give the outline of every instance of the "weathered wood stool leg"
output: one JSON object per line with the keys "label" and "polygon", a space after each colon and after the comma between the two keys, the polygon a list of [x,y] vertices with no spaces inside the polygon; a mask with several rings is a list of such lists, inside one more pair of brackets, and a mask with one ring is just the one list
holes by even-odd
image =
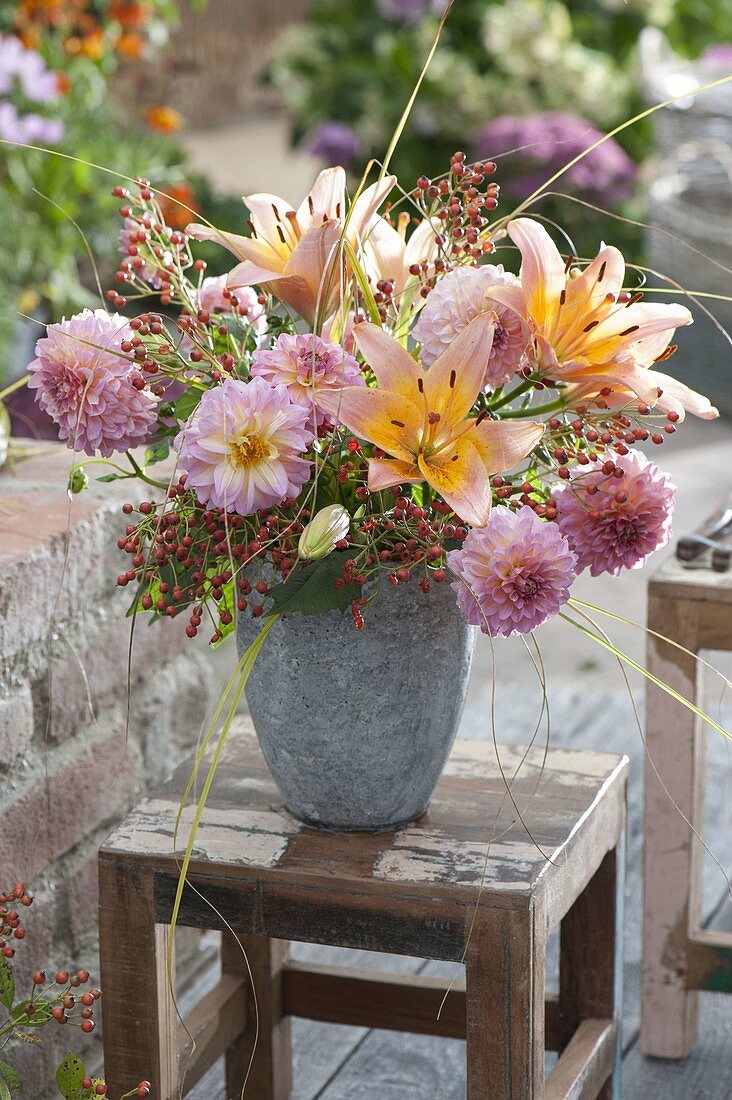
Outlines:
{"label": "weathered wood stool leg", "polygon": [[233,936],[224,932],[222,936],[222,969],[225,974],[248,974],[250,969],[254,987],[248,982],[247,1020],[245,1032],[226,1054],[226,1100],[238,1100],[251,1062],[245,1095],[260,1100],[286,1100],[292,1087],[290,1020],[283,1015],[282,984],[283,969],[289,956],[289,944],[285,941],[250,935]]}
{"label": "weathered wood stool leg", "polygon": [[[641,1046],[644,1053],[669,1059],[687,1056],[696,1039],[697,993],[686,991],[687,937],[690,927],[698,922],[700,893],[692,834],[682,815],[699,822],[703,772],[701,739],[696,737],[695,716],[649,682],[646,697],[646,729],[648,757],[645,764],[644,877],[644,915]],[[682,695],[693,700],[696,693],[696,665],[693,657],[649,635],[647,654],[647,669]],[[694,652],[697,647],[698,628],[697,611],[692,601],[663,600],[650,594],[648,618],[649,628],[676,640]],[[662,785],[652,765],[662,776]]]}
{"label": "weathered wood stool leg", "polygon": [[605,1080],[599,1080],[598,1100],[619,1100],[621,1038],[620,1029],[622,977],[622,907],[624,836],[618,847],[608,853],[590,882],[561,922],[560,938],[559,1012],[563,1029],[568,1039],[585,1019],[616,1021],[616,1052],[614,1073]]}
{"label": "weathered wood stool leg", "polygon": [[527,911],[494,909],[481,912],[476,922],[466,956],[467,1100],[541,1100],[544,1094],[544,1035],[545,933],[540,910],[533,908]]}
{"label": "weathered wood stool leg", "polygon": [[123,857],[117,860],[105,852],[99,863],[101,984],[103,988],[103,1027],[105,1076],[110,1097],[128,1093],[142,1077],[151,1080],[153,1095],[160,1100],[178,1100],[178,1051],[175,1045],[177,1035],[175,1010],[168,988],[166,968],[167,927],[154,923],[153,875],[140,864]]}

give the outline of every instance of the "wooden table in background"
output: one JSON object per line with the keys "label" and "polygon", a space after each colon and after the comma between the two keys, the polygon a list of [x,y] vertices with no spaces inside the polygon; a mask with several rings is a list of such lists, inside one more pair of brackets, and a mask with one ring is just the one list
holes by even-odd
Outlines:
{"label": "wooden table in background", "polygon": [[[705,931],[701,926],[701,887],[703,852],[688,823],[699,832],[703,831],[704,736],[693,713],[650,682],[646,693],[646,712],[644,920],[641,1045],[644,1053],[665,1058],[684,1058],[696,1041],[697,990],[732,992],[732,933]],[[649,589],[648,629],[684,647],[678,649],[649,632],[646,665],[652,674],[686,698],[698,704],[702,670],[695,657],[701,649],[732,650],[732,573],[685,569],[672,558],[651,579]]]}
{"label": "wooden table in background", "polygon": [[[183,1027],[177,1023],[165,973],[165,950],[181,859],[172,852],[172,831],[190,765],[181,768],[119,827],[100,851],[100,919],[106,1077],[112,1094],[121,1093],[143,1073],[151,1079],[156,1100],[175,1100],[185,1071],[185,1092],[225,1053],[228,1097],[238,1097],[250,1059],[256,1025],[244,952],[251,967],[258,1005],[259,1036],[246,1094],[254,1100],[285,1100],[291,1088],[289,1016],[467,1039],[468,1100],[608,1100],[619,1097],[619,1033],[626,758],[591,752],[535,749],[502,745],[501,763],[514,797],[530,836],[508,797],[492,744],[458,740],[427,815],[398,832],[337,834],[305,827],[285,810],[249,727],[243,720],[229,743],[199,829],[178,923],[223,930],[221,983],[199,1003]],[[297,964],[288,960],[289,940],[465,962],[465,981],[455,983],[437,1019],[447,982],[422,976]],[[550,931],[560,923],[560,995],[545,999],[545,946]],[[545,1082],[544,1049],[561,1052]]]}

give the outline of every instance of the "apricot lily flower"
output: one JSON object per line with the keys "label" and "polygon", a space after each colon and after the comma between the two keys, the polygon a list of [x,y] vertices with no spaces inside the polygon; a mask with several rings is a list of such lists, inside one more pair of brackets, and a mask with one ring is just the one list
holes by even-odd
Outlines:
{"label": "apricot lily flower", "polygon": [[624,258],[616,247],[603,246],[596,257],[583,271],[566,264],[545,228],[533,219],[520,218],[508,223],[508,233],[521,252],[521,286],[496,286],[489,294],[493,299],[515,309],[531,329],[534,365],[546,376],[559,381],[586,385],[587,390],[620,387],[652,406],[657,400],[659,386],[649,365],[665,353],[676,328],[693,322],[690,310],[679,304],[658,304],[619,300],[625,273]]}
{"label": "apricot lily flower", "polygon": [[353,329],[357,345],[376,376],[378,388],[348,387],[327,393],[324,408],[334,418],[393,457],[369,460],[368,484],[373,491],[402,483],[426,482],[468,523],[479,528],[487,523],[491,507],[491,475],[510,469],[531,452],[543,435],[543,425],[527,421],[500,421],[468,416],[482,388],[494,327],[493,315],[487,313],[476,316],[426,372],[396,340],[375,324],[361,323]]}
{"label": "apricot lily flower", "polygon": [[318,312],[325,318],[336,305],[339,291],[339,274],[336,261],[342,234],[357,249],[370,229],[379,206],[394,185],[395,177],[388,176],[365,189],[348,212],[346,206],[346,178],[344,168],[336,167],[321,172],[307,197],[296,211],[280,196],[262,193],[243,197],[250,214],[250,237],[224,232],[199,224],[190,225],[186,231],[197,240],[211,240],[223,245],[241,261],[228,275],[227,284],[230,289],[257,285],[270,292],[312,324]]}
{"label": "apricot lily flower", "polygon": [[409,284],[419,285],[419,277],[411,274],[410,267],[416,264],[427,263],[429,273],[439,252],[437,236],[440,231],[440,223],[436,220],[424,219],[413,231],[407,241],[406,234],[411,218],[407,212],[402,212],[398,218],[396,228],[383,217],[376,218],[364,243],[364,251],[367,271],[374,281],[388,280],[393,282],[398,305],[401,296]]}

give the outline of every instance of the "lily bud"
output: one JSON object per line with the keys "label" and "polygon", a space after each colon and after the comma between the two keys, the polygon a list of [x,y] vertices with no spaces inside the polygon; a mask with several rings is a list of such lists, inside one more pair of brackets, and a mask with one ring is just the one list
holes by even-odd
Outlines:
{"label": "lily bud", "polygon": [[350,518],[348,511],[341,505],[333,504],[320,509],[303,530],[298,543],[298,554],[300,559],[308,561],[323,558],[334,550],[336,543],[346,538],[349,532]]}

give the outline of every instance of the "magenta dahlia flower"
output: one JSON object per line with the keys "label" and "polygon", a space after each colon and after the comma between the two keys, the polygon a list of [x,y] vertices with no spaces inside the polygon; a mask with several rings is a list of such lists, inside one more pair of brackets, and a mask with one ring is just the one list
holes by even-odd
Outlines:
{"label": "magenta dahlia flower", "polygon": [[291,402],[286,388],[282,385],[272,386],[264,378],[255,378],[247,383],[232,378],[204,394],[197,409],[176,438],[174,445],[179,454],[181,467],[188,472],[187,486],[195,491],[202,503],[224,508],[245,515],[281,503],[284,499],[297,497],[302,486],[310,477],[310,462],[303,457],[313,441],[313,433],[306,427],[310,410]]}
{"label": "magenta dahlia flower", "polygon": [[620,479],[604,474],[599,463],[593,467],[576,467],[569,483],[553,494],[557,509],[557,522],[577,557],[579,571],[589,568],[592,577],[606,572],[616,576],[624,568],[640,568],[652,552],[668,543],[671,535],[676,488],[669,477],[640,452],[630,452],[617,463],[624,472]]}
{"label": "magenta dahlia flower", "polygon": [[419,342],[422,362],[427,367],[431,366],[475,316],[485,311],[495,311],[496,319],[493,340],[486,362],[485,388],[494,389],[511,379],[521,364],[528,340],[528,330],[516,311],[490,300],[490,288],[500,285],[518,285],[516,277],[505,271],[502,265],[485,265],[478,267],[459,267],[442,277],[427,299],[413,331],[414,338]]}
{"label": "magenta dahlia flower", "polygon": [[281,334],[272,349],[255,351],[251,371],[252,375],[265,378],[272,384],[281,384],[286,386],[292,401],[314,412],[316,425],[320,426],[329,419],[319,404],[319,394],[326,390],[340,389],[346,386],[365,385],[357,360],[340,346],[313,334],[295,335]]}
{"label": "magenta dahlia flower", "polygon": [[86,309],[69,319],[47,327],[47,335],[36,343],[36,357],[29,365],[29,388],[35,390],[35,400],[59,427],[59,436],[71,449],[93,455],[98,452],[105,457],[143,444],[157,421],[157,401],[147,389],[140,388],[142,377],[132,361],[121,352],[121,343],[134,335],[124,316]]}
{"label": "magenta dahlia flower", "polygon": [[514,512],[505,507],[493,508],[487,526],[471,529],[461,548],[447,554],[448,565],[457,578],[452,584],[461,612],[469,624],[480,626],[482,632],[493,636],[529,633],[556,614],[569,597],[570,587],[576,576],[576,557],[555,524],[541,520],[528,505]]}

